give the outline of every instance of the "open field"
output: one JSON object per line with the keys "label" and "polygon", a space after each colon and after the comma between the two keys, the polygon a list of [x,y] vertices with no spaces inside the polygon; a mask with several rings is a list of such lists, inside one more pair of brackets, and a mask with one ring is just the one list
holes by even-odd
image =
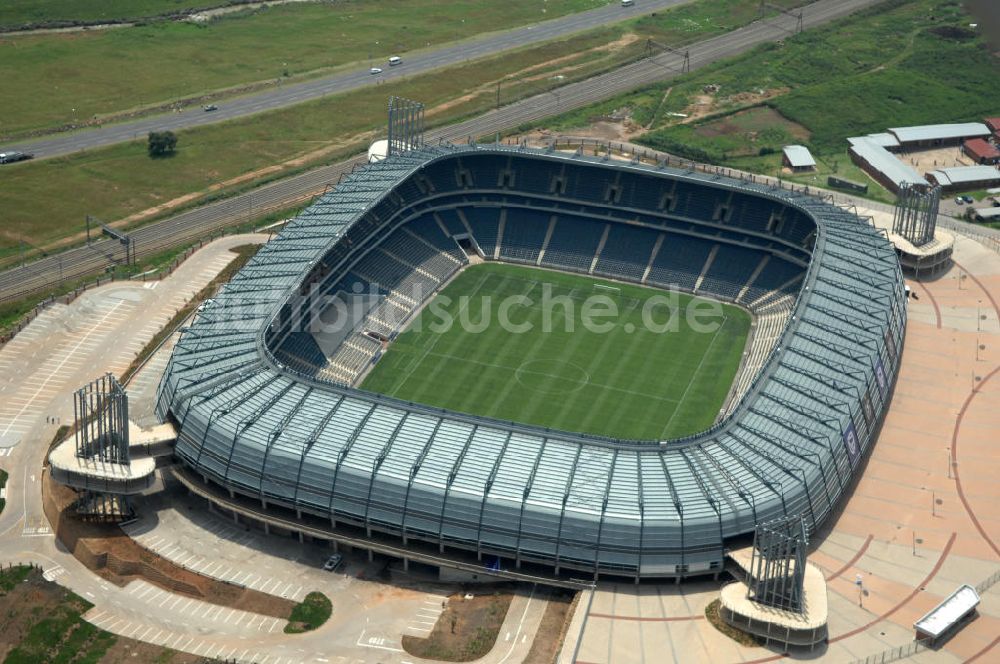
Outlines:
{"label": "open field", "polygon": [[543,7],[534,0],[510,0],[506,2],[455,3],[448,0],[385,0],[378,2],[299,3],[231,14],[205,24],[165,22],[125,29],[0,38],[0,75],[8,92],[0,125],[0,136],[11,136],[34,130],[74,125],[92,118],[130,109],[157,105],[214,90],[231,88],[258,82],[274,82],[292,76],[323,73],[350,63],[384,62],[391,55],[487,32],[523,25],[598,6],[598,0],[548,0]]}
{"label": "open field", "polygon": [[79,22],[112,21],[144,18],[179,12],[187,10],[219,6],[230,4],[229,0],[5,0],[0,7],[0,28],[14,28],[22,25]]}
{"label": "open field", "polygon": [[[687,318],[688,308],[705,306],[703,299],[677,293],[675,306],[653,298],[669,295],[662,290],[613,283],[618,292],[597,290],[594,284],[610,284],[597,278],[509,265],[488,264],[465,269],[399,336],[363,383],[361,388],[453,410],[565,430],[636,439],[669,438],[699,432],[713,423],[730,387],[743,354],[751,316],[737,307],[722,305],[710,331],[695,331]],[[617,313],[599,320],[601,326],[585,324],[586,298],[600,295]],[[644,313],[658,324],[666,321],[677,311],[677,329],[664,332],[644,323]],[[506,310],[511,324],[530,328],[517,332],[502,323]],[[520,295],[530,299],[519,303],[505,300]],[[450,318],[455,324],[446,327],[437,323]]]}
{"label": "open field", "polygon": [[[53,243],[81,232],[85,214],[91,214],[109,223],[183,197],[182,205],[189,206],[201,198],[307,168],[362,150],[384,126],[385,98],[395,93],[425,102],[430,125],[443,124],[488,110],[495,104],[496,83],[500,82],[502,102],[509,102],[605,71],[645,54],[645,35],[661,41],[679,26],[687,26],[685,39],[692,41],[736,27],[736,22],[720,23],[712,18],[718,10],[714,0],[701,0],[697,3],[618,26],[586,32],[567,40],[556,41],[379,87],[377,92],[362,90],[236,121],[180,132],[178,153],[170,159],[149,160],[143,140],[69,156],[21,164],[3,175],[10,185],[4,207],[11,222],[0,228],[0,259],[16,255],[22,238],[29,252],[53,248]],[[755,0],[726,0],[734,15],[750,21]]]}
{"label": "open field", "polygon": [[56,584],[43,578],[41,570],[25,566],[15,566],[0,571],[0,612],[5,618],[0,624],[0,656],[6,664],[36,664],[40,662],[80,662],[110,664],[129,662],[157,662],[163,664],[193,663],[203,661],[199,657],[123,638],[96,628],[81,617],[92,605],[87,601]]}
{"label": "open field", "polygon": [[[952,0],[891,1],[828,26],[792,36],[780,44],[762,46],[742,56],[701,69],[668,85],[653,86],[550,121],[541,126],[570,131],[619,108],[628,108],[635,123],[650,130],[632,140],[690,158],[719,163],[773,175],[780,169],[781,153],[767,154],[789,138],[809,145],[821,164],[820,173],[786,176],[801,183],[825,183],[825,174],[835,172],[851,179],[869,181],[872,198],[891,201],[890,195],[852,166],[846,154],[846,137],[914,124],[979,120],[1000,111],[1000,101],[991,82],[1000,78],[1000,57],[987,49],[983,37],[966,27],[974,20]],[[749,109],[768,108],[773,121],[743,132],[738,126]],[[692,121],[674,117],[670,113],[705,116]],[[807,133],[803,141],[792,129],[799,126]],[[715,130],[729,125],[733,131]]]}

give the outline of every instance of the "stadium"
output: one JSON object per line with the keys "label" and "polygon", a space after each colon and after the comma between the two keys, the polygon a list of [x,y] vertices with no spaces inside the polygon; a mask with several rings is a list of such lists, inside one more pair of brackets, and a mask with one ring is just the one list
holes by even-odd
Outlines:
{"label": "stadium", "polygon": [[[518,570],[558,577],[678,578],[719,572],[730,545],[751,535],[758,523],[799,516],[813,532],[832,514],[862,468],[888,408],[899,364],[906,314],[902,275],[891,243],[869,221],[818,198],[716,174],[518,146],[445,144],[409,150],[355,171],[299,215],[206,305],[178,342],[159,386],[156,415],[178,427],[175,458],[196,481],[288,521],[325,525],[331,534],[438,554],[441,561],[472,561],[495,571]],[[577,331],[546,348],[539,336],[470,335],[454,329],[440,336],[448,352],[431,353],[427,333],[411,329],[441,296],[508,290],[523,295],[542,280],[557,283],[569,297],[599,292],[627,309],[640,306],[656,292],[681,291],[681,308],[697,300],[717,302],[734,327],[721,342],[690,341],[695,334],[582,334]],[[473,348],[497,361],[463,362]],[[321,332],[309,325],[318,318],[327,324]]]}

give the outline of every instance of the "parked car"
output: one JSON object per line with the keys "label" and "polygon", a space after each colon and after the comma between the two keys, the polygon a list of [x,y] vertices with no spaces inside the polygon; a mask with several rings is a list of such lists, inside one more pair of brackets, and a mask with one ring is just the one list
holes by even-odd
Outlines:
{"label": "parked car", "polygon": [[970,195],[965,195],[964,194],[963,199],[966,203],[971,204],[975,203],[975,199]]}
{"label": "parked car", "polygon": [[343,564],[343,556],[340,554],[332,554],[324,563],[322,567],[324,571],[334,571]]}
{"label": "parked car", "polygon": [[213,104],[203,105],[203,111],[208,112],[217,111],[219,107],[217,105]]}
{"label": "parked car", "polygon": [[963,205],[965,201],[963,197],[961,196],[956,196],[954,200],[954,202],[958,205]]}
{"label": "parked car", "polygon": [[401,58],[398,56],[391,56],[388,60],[389,65],[391,66],[395,66],[401,64]]}
{"label": "parked car", "polygon": [[5,164],[32,159],[34,155],[33,154],[17,151],[6,152],[0,153],[0,164]]}
{"label": "parked car", "polygon": [[378,67],[373,67],[369,70],[372,75],[376,75],[382,73],[382,69]]}

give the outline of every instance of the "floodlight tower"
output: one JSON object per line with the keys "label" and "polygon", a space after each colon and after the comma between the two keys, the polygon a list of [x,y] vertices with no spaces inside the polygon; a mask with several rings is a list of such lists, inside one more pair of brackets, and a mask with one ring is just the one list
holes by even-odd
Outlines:
{"label": "floodlight tower", "polygon": [[931,241],[934,237],[941,195],[941,187],[937,185],[933,186],[916,183],[903,183],[897,201],[894,212],[893,233],[906,239],[915,246],[921,246]]}
{"label": "floodlight tower", "polygon": [[388,145],[387,156],[401,154],[421,147],[424,142],[424,104],[393,95],[388,102]]}

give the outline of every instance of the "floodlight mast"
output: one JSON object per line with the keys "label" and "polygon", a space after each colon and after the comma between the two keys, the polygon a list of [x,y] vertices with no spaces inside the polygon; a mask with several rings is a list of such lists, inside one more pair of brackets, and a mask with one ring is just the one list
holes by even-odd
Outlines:
{"label": "floodlight mast", "polygon": [[387,156],[402,154],[421,147],[424,143],[424,104],[400,97],[392,96],[389,101],[388,108],[388,139]]}
{"label": "floodlight mast", "polygon": [[907,240],[915,246],[921,246],[931,241],[934,237],[941,195],[940,185],[930,186],[924,184],[904,182],[901,187],[894,211],[893,232]]}

